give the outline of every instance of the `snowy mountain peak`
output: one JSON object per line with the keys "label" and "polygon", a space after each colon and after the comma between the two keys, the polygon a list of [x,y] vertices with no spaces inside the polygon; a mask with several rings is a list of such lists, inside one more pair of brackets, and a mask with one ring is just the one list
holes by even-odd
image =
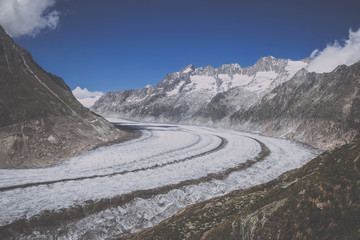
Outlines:
{"label": "snowy mountain peak", "polygon": [[183,73],[187,73],[191,72],[195,70],[195,68],[193,64],[191,64],[183,68],[180,72]]}
{"label": "snowy mountain peak", "polygon": [[300,60],[298,60],[306,63],[310,63],[312,60],[312,58],[308,57]]}
{"label": "snowy mountain peak", "polygon": [[275,57],[271,56],[266,56],[268,57],[263,57],[260,59],[269,60],[277,60]]}
{"label": "snowy mountain peak", "polygon": [[242,68],[241,67],[239,63],[234,63],[230,64],[224,64],[219,67],[219,70],[223,70],[228,69],[238,70]]}
{"label": "snowy mountain peak", "polygon": [[[249,106],[254,102],[276,87],[292,78],[297,71],[307,66],[307,63],[303,61],[294,61],[286,59],[277,59],[271,56],[259,59],[253,66],[243,68],[237,63],[221,65],[218,69],[209,65],[204,67],[196,68],[192,64],[185,67],[178,72],[167,74],[163,80],[157,85],[147,89],[142,89],[127,93],[119,92],[114,94],[119,96],[112,98],[105,96],[98,101],[93,107],[94,111],[107,115],[121,113],[120,116],[124,118],[145,118],[150,121],[164,121],[169,120],[173,122],[181,121],[188,118],[203,109],[215,99],[227,98],[226,102],[231,106],[229,111],[234,111],[241,107]],[[120,100],[114,103],[114,99]]]}
{"label": "snowy mountain peak", "polygon": [[266,71],[270,71],[274,70],[276,71],[280,66],[280,68],[284,66],[288,60],[286,59],[277,59],[271,56],[267,57],[263,57],[258,60],[255,64],[254,67],[256,67]]}

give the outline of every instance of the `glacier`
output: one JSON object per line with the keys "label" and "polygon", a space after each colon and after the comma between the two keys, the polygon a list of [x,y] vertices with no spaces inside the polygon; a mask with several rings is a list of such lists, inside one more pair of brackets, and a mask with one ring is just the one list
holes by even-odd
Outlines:
{"label": "glacier", "polygon": [[[31,234],[21,235],[19,239],[52,239],[69,239],[90,238],[103,239],[139,230],[151,226],[172,215],[185,206],[228,193],[233,190],[245,188],[271,180],[288,170],[302,166],[318,154],[319,150],[292,141],[233,130],[171,124],[140,123],[116,119],[108,119],[117,124],[121,124],[137,128],[143,133],[140,138],[127,142],[100,148],[51,167],[35,169],[16,169],[0,170],[0,226],[4,226],[20,219],[29,219],[40,215],[45,211],[58,211],[78,205],[83,205],[89,200],[97,201],[139,191],[175,185],[164,193],[155,194],[149,198],[136,198],[124,205],[112,207],[63,226],[50,230],[34,230]],[[262,150],[261,143],[270,151],[269,155],[247,167],[238,171],[229,172],[224,178],[196,181],[209,175],[224,172],[258,156]],[[195,182],[182,185],[180,184],[189,180]]]}

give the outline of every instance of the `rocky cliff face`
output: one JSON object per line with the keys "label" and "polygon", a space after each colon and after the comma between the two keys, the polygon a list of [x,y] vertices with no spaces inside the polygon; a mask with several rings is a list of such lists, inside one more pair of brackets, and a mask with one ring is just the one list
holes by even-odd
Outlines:
{"label": "rocky cliff face", "polygon": [[245,130],[258,131],[268,135],[285,137],[301,141],[323,149],[341,145],[349,141],[357,134],[360,127],[360,62],[350,66],[340,66],[330,73],[319,74],[307,72],[306,70],[301,70],[290,80],[273,90],[262,98],[260,102],[248,109],[239,111],[231,116],[229,125]]}
{"label": "rocky cliff face", "polygon": [[54,163],[89,150],[96,146],[120,139],[126,135],[102,118],[93,114],[79,103],[72,94],[69,88],[62,79],[47,72],[34,62],[30,54],[23,48],[16,45],[0,26],[0,128],[0,168],[41,166]]}
{"label": "rocky cliff face", "polygon": [[204,240],[217,239],[245,240],[256,239],[358,239],[360,231],[360,206],[359,202],[360,190],[360,141],[357,137],[355,140],[336,149],[325,152],[301,168],[286,173],[273,181],[244,190],[235,191],[230,194],[187,207],[168,219],[156,226],[121,238],[122,239],[200,239]]}
{"label": "rocky cliff face", "polygon": [[211,122],[215,120],[220,119],[225,115],[229,115],[241,109],[246,109],[265,94],[277,86],[291,78],[296,72],[302,68],[307,66],[308,59],[300,61],[293,61],[285,59],[276,59],[272,57],[266,57],[260,59],[254,66],[242,68],[237,64],[230,64],[215,68],[208,66],[195,69],[194,65],[189,65],[178,72],[172,73],[165,76],[164,80],[155,86],[148,86],[143,89],[122,91],[114,93],[108,93],[99,99],[91,108],[102,115],[150,121],[173,122],[171,123],[185,122],[189,123],[200,122]]}

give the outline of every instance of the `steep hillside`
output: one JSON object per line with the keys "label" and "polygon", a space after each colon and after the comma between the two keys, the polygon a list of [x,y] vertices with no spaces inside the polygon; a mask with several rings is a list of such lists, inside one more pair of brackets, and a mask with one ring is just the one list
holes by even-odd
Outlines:
{"label": "steep hillside", "polygon": [[17,46],[0,26],[0,129],[0,168],[21,167],[32,167],[52,164],[89,150],[99,145],[128,138],[128,134],[120,131],[101,117],[96,116],[78,102],[72,94],[69,88],[62,79],[47,72],[34,62],[31,56],[24,48]]}
{"label": "steep hillside", "polygon": [[156,226],[131,235],[124,236],[120,239],[217,239],[301,239],[358,239],[360,234],[360,141],[358,137],[355,140],[336,149],[325,152],[298,170],[291,171],[270,182],[247,189],[238,191],[197,204],[187,207],[168,219]]}
{"label": "steep hillside", "polygon": [[[152,121],[173,122],[171,123],[185,122],[189,123],[210,121],[220,118],[224,115],[229,115],[241,109],[246,109],[252,104],[275,87],[288,80],[300,69],[307,66],[308,59],[300,61],[293,61],[285,59],[276,59],[272,57],[266,57],[260,59],[254,66],[242,68],[239,64],[230,64],[215,68],[208,66],[195,69],[193,65],[189,65],[180,71],[166,75],[163,81],[155,86],[148,86],[143,89],[122,91],[114,93],[108,93],[100,98],[92,107],[92,110],[102,115],[109,116],[118,116],[124,118]],[[224,109],[222,105],[226,106]]]}
{"label": "steep hillside", "polygon": [[326,149],[343,144],[350,140],[357,134],[360,127],[360,62],[350,66],[341,65],[330,73],[319,74],[315,73],[310,73],[305,70],[301,70],[289,81],[274,89],[262,98],[261,101],[247,110],[238,111],[230,117],[230,125],[245,130],[258,131],[271,136],[281,136],[305,142],[319,148]]}

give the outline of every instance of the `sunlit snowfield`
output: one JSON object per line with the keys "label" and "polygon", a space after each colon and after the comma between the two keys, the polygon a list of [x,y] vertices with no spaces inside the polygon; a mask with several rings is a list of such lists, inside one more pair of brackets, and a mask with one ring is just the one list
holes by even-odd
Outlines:
{"label": "sunlit snowfield", "polygon": [[[185,206],[227,193],[233,190],[248,187],[268,181],[291,169],[300,167],[317,155],[319,151],[291,141],[230,130],[178,125],[137,123],[115,119],[109,120],[141,129],[143,134],[140,138],[127,142],[97,149],[55,166],[37,169],[15,170],[0,170],[0,225],[2,226],[24,217],[29,218],[46,210],[57,210],[83,204],[88,200],[98,200],[130,193],[139,190],[154,189],[189,180],[197,180],[192,184],[180,185],[161,194],[156,194],[147,199],[137,198],[122,207],[113,207],[69,224],[51,232],[34,232],[30,235],[21,238],[93,239],[102,239],[135,231],[152,226],[172,215]],[[224,179],[198,180],[210,174],[223,172],[257,157],[262,151],[261,142],[270,151],[269,155],[246,168],[228,173]]]}

